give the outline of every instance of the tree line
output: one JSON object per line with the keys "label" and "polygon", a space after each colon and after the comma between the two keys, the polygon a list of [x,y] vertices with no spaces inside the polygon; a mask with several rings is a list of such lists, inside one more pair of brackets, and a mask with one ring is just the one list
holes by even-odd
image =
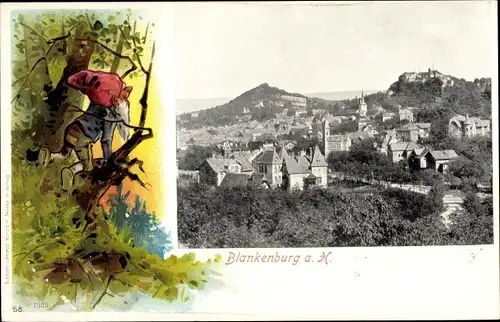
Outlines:
{"label": "tree line", "polygon": [[493,215],[491,203],[482,203],[473,198],[463,213],[454,218],[454,224],[449,228],[445,227],[439,215],[442,210],[442,192],[437,191],[426,196],[406,191],[391,189],[369,194],[342,193],[332,189],[325,190],[317,189],[291,193],[279,190],[268,190],[244,188],[218,189],[198,184],[187,187],[178,187],[178,227],[180,243],[189,247],[202,248],[292,247],[392,246],[418,246],[493,243]]}

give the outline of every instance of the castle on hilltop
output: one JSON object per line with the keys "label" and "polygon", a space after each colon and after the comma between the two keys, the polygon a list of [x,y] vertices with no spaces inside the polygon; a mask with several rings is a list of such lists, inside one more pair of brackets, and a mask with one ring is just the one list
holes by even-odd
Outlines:
{"label": "castle on hilltop", "polygon": [[429,68],[427,72],[406,72],[402,74],[399,78],[400,81],[408,83],[412,83],[417,82],[424,83],[433,79],[440,79],[444,86],[453,86],[454,82],[451,76],[442,73],[436,70],[433,70]]}

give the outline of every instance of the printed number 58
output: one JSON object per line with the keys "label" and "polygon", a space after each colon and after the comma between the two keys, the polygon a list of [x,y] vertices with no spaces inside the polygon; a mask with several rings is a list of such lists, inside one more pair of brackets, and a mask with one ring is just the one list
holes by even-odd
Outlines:
{"label": "printed number 58", "polygon": [[23,312],[23,310],[21,306],[13,306],[13,312]]}

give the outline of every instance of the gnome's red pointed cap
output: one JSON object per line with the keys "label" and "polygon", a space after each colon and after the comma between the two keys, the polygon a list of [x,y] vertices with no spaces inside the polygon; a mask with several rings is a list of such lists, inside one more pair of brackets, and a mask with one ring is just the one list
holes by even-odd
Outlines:
{"label": "gnome's red pointed cap", "polygon": [[88,70],[83,70],[72,75],[68,79],[68,85],[80,91],[87,96],[92,104],[99,105],[106,107],[111,107],[113,104],[113,97],[119,97],[128,98],[130,92],[125,90],[126,85],[116,73]]}

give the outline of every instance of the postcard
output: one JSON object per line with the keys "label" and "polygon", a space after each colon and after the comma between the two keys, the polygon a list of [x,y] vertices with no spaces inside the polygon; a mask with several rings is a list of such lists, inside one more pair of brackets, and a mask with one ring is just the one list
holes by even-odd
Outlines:
{"label": "postcard", "polygon": [[498,232],[498,74],[497,3],[493,1],[423,2],[44,3],[2,4],[1,11],[2,215],[2,318],[7,321],[140,320],[453,319],[500,318]]}

